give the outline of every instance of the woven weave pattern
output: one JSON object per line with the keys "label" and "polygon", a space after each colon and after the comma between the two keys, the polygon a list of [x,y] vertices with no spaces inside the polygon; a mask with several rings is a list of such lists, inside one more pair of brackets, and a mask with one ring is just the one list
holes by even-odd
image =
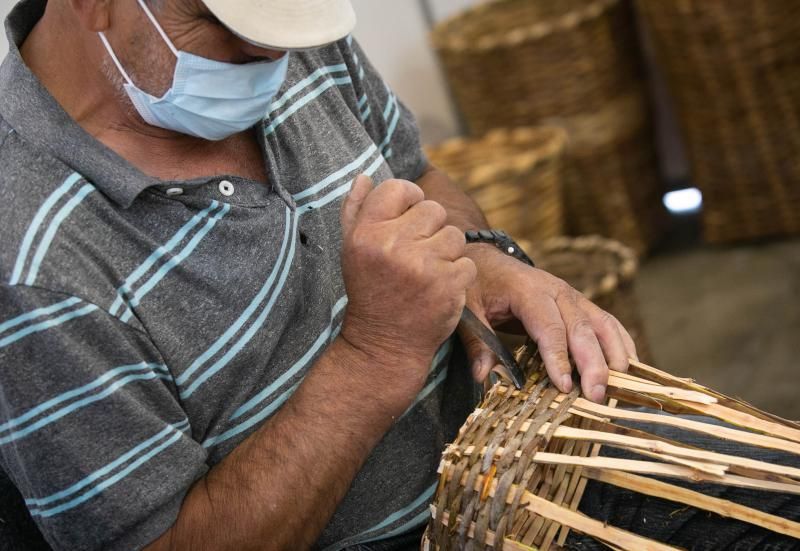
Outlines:
{"label": "woven weave pattern", "polygon": [[499,0],[477,7],[435,28],[433,42],[441,57],[455,97],[472,134],[480,135],[492,128],[544,124],[561,126],[567,130],[565,197],[571,234],[600,234],[620,240],[642,253],[658,237],[663,222],[649,112],[645,97],[635,27],[628,2],[620,0],[533,2],[522,0]]}
{"label": "woven weave pattern", "polygon": [[716,0],[648,1],[638,3],[653,37],[659,62],[665,67],[670,90],[674,97],[690,160],[693,179],[703,192],[705,234],[708,241],[719,242],[800,233],[800,3],[777,0]]}
{"label": "woven weave pattern", "polygon": [[456,138],[425,150],[432,164],[445,172],[465,189],[481,208],[492,226],[503,229],[516,238],[524,238],[536,241],[564,234],[561,158],[565,142],[564,130],[556,128],[522,128],[510,130],[497,129],[478,139]]}
{"label": "woven weave pattern", "polygon": [[[563,545],[570,529],[589,535],[618,550],[675,549],[666,545],[595,520],[576,511],[588,478],[644,494],[740,520],[789,536],[800,537],[800,523],[668,483],[669,478],[712,483],[769,491],[800,494],[800,468],[703,450],[619,424],[623,421],[663,424],[689,432],[794,454],[796,465],[800,456],[800,425],[760,411],[743,402],[725,396],[686,379],[675,377],[639,362],[631,361],[628,373],[611,372],[608,385],[610,399],[607,405],[596,404],[580,397],[578,389],[562,395],[548,380],[535,347],[529,343],[518,355],[519,362],[533,373],[524,388],[518,391],[501,382],[495,385],[463,426],[455,442],[444,451],[439,470],[441,479],[431,507],[432,518],[423,541],[423,549],[452,550],[471,549],[544,550]],[[599,455],[601,444],[633,452],[640,459],[620,459]],[[698,413],[731,424],[724,426],[676,416],[680,413]],[[661,413],[615,407],[619,404],[653,407]]]}

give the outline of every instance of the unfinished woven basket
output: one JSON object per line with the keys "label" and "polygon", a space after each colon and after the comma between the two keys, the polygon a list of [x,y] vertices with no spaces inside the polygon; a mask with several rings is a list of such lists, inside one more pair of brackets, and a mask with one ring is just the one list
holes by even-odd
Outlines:
{"label": "unfinished woven basket", "polygon": [[777,0],[716,0],[648,1],[639,2],[655,46],[657,59],[664,65],[670,91],[674,97],[691,164],[693,180],[703,193],[703,216],[706,239],[712,242],[724,242],[800,232],[800,3]]}
{"label": "unfinished woven basket", "polygon": [[516,238],[538,240],[564,234],[561,158],[565,140],[564,130],[552,127],[527,128],[523,127],[510,130],[497,129],[478,139],[456,138],[425,150],[432,164],[446,172],[465,189],[482,209],[491,225],[503,229]]}
{"label": "unfinished woven basket", "polygon": [[[563,545],[570,529],[602,541],[613,549],[638,551],[674,548],[589,517],[577,510],[588,479],[713,513],[756,525],[781,534],[800,538],[800,523],[669,483],[669,479],[682,479],[694,484],[703,482],[794,494],[800,493],[800,469],[793,467],[703,450],[619,424],[619,420],[655,424],[717,439],[786,452],[800,458],[800,426],[758,410],[693,382],[632,361],[628,373],[611,372],[608,388],[611,399],[606,406],[581,398],[577,386],[570,394],[562,394],[549,382],[532,343],[519,352],[518,360],[534,372],[520,392],[502,382],[495,384],[461,429],[455,442],[445,450],[439,467],[440,481],[431,508],[432,517],[421,545],[425,550],[498,549],[526,551],[551,549]],[[639,460],[598,456],[601,444],[638,454]],[[730,425],[714,424],[675,415],[689,412],[721,420]],[[661,413],[616,407],[620,405],[656,407]]]}
{"label": "unfinished woven basket", "polygon": [[478,136],[492,128],[544,124],[561,126],[567,130],[565,196],[570,233],[581,235],[597,233],[620,240],[642,253],[659,237],[663,216],[649,113],[641,72],[638,43],[629,3],[625,0],[564,0],[557,2],[518,0],[499,0],[476,7],[434,28],[432,40],[442,59],[448,80],[471,133]]}
{"label": "unfinished woven basket", "polygon": [[585,236],[576,238],[560,237],[537,243],[520,242],[521,247],[529,252],[538,267],[564,280],[600,307],[615,316],[626,328],[634,340],[639,358],[645,361],[652,361],[643,322],[640,315],[634,288],[635,279],[638,269],[638,263],[633,250],[619,242],[597,236]]}

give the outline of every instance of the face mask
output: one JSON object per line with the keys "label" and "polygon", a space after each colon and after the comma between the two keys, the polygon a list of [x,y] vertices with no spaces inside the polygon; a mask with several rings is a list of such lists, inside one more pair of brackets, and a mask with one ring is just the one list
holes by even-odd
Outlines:
{"label": "face mask", "polygon": [[137,111],[146,122],[154,126],[210,140],[220,140],[252,127],[265,116],[269,105],[285,79],[289,54],[275,61],[243,64],[232,64],[207,59],[176,49],[143,1],[138,0],[140,5],[177,59],[171,88],[161,97],[157,98],[136,87],[122,66],[104,34],[99,32],[102,41],[115,64],[126,81],[124,88]]}

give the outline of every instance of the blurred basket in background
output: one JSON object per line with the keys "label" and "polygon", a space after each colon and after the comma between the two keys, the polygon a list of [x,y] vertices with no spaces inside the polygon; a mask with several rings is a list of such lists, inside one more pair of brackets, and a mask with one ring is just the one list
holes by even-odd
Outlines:
{"label": "blurred basket in background", "polygon": [[565,195],[570,234],[596,233],[617,239],[643,253],[659,236],[664,219],[649,110],[646,97],[635,25],[629,2],[622,0],[535,2],[524,0],[499,0],[473,8],[435,27],[431,38],[440,56],[452,91],[472,134],[480,135],[492,128],[542,124],[557,125],[567,130]]}
{"label": "blurred basket in background", "polygon": [[651,354],[635,294],[634,286],[638,265],[634,251],[621,243],[597,236],[585,236],[576,238],[553,238],[540,243],[521,242],[520,246],[534,259],[536,266],[564,280],[600,307],[615,316],[628,331],[635,342],[639,358],[644,361],[652,361]]}
{"label": "blurred basket in background", "polygon": [[[523,389],[517,390],[503,382],[495,384],[441,456],[439,484],[431,506],[431,518],[422,542],[423,551],[483,550],[487,549],[524,551],[562,549],[570,530],[588,535],[617,550],[676,550],[651,538],[665,533],[658,519],[636,516],[642,535],[617,528],[603,519],[594,519],[577,510],[588,480],[669,502],[675,511],[692,508],[727,517],[800,539],[800,523],[781,516],[783,509],[770,514],[701,492],[708,491],[706,483],[744,487],[761,492],[800,493],[800,469],[778,463],[773,452],[768,461],[747,458],[744,448],[755,446],[784,453],[794,465],[800,457],[800,427],[695,383],[634,361],[626,373],[610,372],[608,383],[609,404],[598,404],[581,397],[577,383],[570,394],[560,393],[547,378],[535,347],[530,344],[517,355],[520,365],[532,372]],[[601,445],[627,452],[627,458],[600,453]],[[709,533],[698,547],[714,546],[714,534]],[[727,441],[727,453],[714,452],[717,442]],[[655,427],[669,428],[671,437],[667,437]],[[684,413],[700,414],[707,417],[680,417]],[[644,404],[652,410],[631,409]],[[671,482],[676,479],[685,481],[682,487]]]}
{"label": "blurred basket in background", "polygon": [[456,138],[425,149],[429,159],[435,167],[444,171],[470,195],[482,209],[493,227],[501,228],[516,238],[538,240],[564,234],[561,160],[565,139],[563,129],[545,127],[533,128],[522,127],[511,130],[497,129],[478,139]]}
{"label": "blurred basket in background", "polygon": [[670,91],[675,101],[690,160],[693,180],[703,193],[703,219],[706,238],[712,242],[723,242],[768,236],[800,233],[800,3],[775,0],[718,0],[648,1],[638,3],[653,40],[658,61],[664,66]]}

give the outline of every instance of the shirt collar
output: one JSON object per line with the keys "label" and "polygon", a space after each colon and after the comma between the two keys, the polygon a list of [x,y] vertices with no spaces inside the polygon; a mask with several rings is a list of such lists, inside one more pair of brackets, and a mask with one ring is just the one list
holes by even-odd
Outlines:
{"label": "shirt collar", "polygon": [[15,6],[5,21],[5,29],[9,44],[9,51],[0,68],[0,115],[25,140],[48,152],[88,179],[102,192],[124,208],[128,208],[145,188],[164,183],[143,173],[123,158],[94,138],[79,126],[62,108],[26,65],[19,51],[20,46],[44,12],[47,0],[24,0]]}

